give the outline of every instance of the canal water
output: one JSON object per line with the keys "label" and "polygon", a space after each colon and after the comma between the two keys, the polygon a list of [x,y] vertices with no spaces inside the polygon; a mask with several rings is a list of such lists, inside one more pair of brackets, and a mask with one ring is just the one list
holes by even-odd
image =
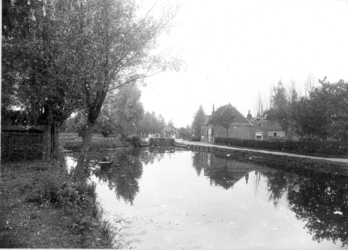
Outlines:
{"label": "canal water", "polygon": [[[143,150],[120,150],[99,152],[91,154],[92,173],[91,180],[96,183],[96,189],[103,212],[104,219],[108,220],[116,233],[115,247],[122,249],[291,249],[347,249],[347,244],[343,247],[343,242],[348,243],[348,178],[344,176],[302,171],[286,172],[247,162],[241,162],[207,153],[189,151],[171,148],[152,148]],[[69,167],[74,165],[77,155],[69,154],[66,157]]]}

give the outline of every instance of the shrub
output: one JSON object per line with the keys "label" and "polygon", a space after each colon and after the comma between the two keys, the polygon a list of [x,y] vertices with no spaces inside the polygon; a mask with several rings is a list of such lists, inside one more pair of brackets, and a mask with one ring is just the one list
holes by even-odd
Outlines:
{"label": "shrub", "polygon": [[192,137],[191,136],[190,141],[200,141],[200,137]]}
{"label": "shrub", "polygon": [[44,205],[51,205],[56,207],[60,207],[71,213],[75,213],[80,211],[83,209],[87,210],[93,207],[96,199],[95,189],[95,185],[78,182],[74,182],[71,177],[65,170],[50,166],[47,170],[37,174],[37,175],[31,182],[26,184],[26,200]]}
{"label": "shrub", "polygon": [[[107,149],[118,148],[128,146],[118,138],[114,137],[103,138],[97,137],[98,138],[93,137],[91,142],[90,149],[92,150]],[[66,141],[64,143],[64,149],[76,151],[81,149],[82,145],[82,139],[78,139],[80,140],[76,140]]]}

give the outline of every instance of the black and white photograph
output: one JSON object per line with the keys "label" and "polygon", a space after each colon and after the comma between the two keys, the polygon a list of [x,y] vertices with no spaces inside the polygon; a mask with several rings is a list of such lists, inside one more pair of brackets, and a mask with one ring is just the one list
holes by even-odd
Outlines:
{"label": "black and white photograph", "polygon": [[1,105],[0,248],[26,249],[31,248],[79,249],[174,250],[348,250],[348,0],[13,0],[1,0]]}

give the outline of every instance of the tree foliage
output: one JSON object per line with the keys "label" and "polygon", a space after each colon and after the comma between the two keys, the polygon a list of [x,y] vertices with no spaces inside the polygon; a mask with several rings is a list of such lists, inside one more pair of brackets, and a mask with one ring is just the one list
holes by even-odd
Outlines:
{"label": "tree foliage", "polygon": [[191,130],[190,126],[187,125],[186,127],[182,127],[178,129],[179,135],[180,133],[181,138],[185,139],[189,139],[191,137],[192,133],[192,128]]}
{"label": "tree foliage", "polygon": [[344,141],[348,141],[348,83],[341,80],[336,83],[330,83],[325,78],[319,81],[320,86],[314,88],[312,92],[310,92],[309,97],[303,97],[296,103],[294,119],[299,134],[306,137],[315,137],[323,139],[327,139],[329,137]]}
{"label": "tree foliage", "polygon": [[269,109],[265,111],[264,115],[266,115],[267,119],[274,121],[279,123],[282,128],[287,133],[290,127],[290,115],[289,104],[286,90],[281,81],[279,81],[278,85],[274,87],[273,88],[273,94],[271,98],[271,102],[270,107]]}
{"label": "tree foliage", "polygon": [[197,111],[194,116],[194,119],[191,126],[194,138],[201,138],[201,127],[204,122],[205,122],[206,116],[206,115],[203,109],[202,105],[200,105]]}
{"label": "tree foliage", "polygon": [[107,94],[111,90],[120,88],[124,86],[141,82],[148,77],[170,68],[177,69],[178,61],[164,55],[163,51],[155,50],[158,46],[158,36],[167,30],[170,22],[175,16],[178,10],[168,7],[158,15],[153,11],[155,6],[145,13],[141,13],[141,8],[137,2],[128,0],[107,0],[95,1],[80,1],[78,5],[74,6],[76,12],[81,17],[76,23],[76,33],[78,48],[77,58],[83,64],[79,69],[79,82],[83,95],[83,106],[81,110],[86,114],[87,122],[83,144],[81,152],[76,169],[76,176],[82,175],[87,167],[86,158],[91,139],[91,133],[96,122]]}
{"label": "tree foliage", "polygon": [[271,97],[271,105],[269,109],[264,112],[264,116],[266,116],[268,120],[272,120],[279,123],[285,132],[294,132],[305,139],[322,139],[320,140],[334,139],[346,141],[348,140],[348,90],[348,83],[342,80],[335,83],[331,83],[325,78],[319,81],[319,85],[310,84],[311,87],[307,89],[306,96],[299,97],[298,93],[294,87],[294,83],[290,86],[288,92],[279,81],[278,86],[273,88],[273,93]]}
{"label": "tree foliage", "polygon": [[30,1],[6,0],[3,3],[2,66],[2,90],[3,94],[2,107],[5,109],[13,105],[21,104],[36,120],[40,120],[45,126],[47,144],[47,155],[57,150],[59,126],[74,112],[80,110],[87,118],[83,147],[78,163],[76,175],[81,171],[81,163],[85,162],[86,155],[88,151],[92,132],[108,92],[130,84],[140,83],[148,77],[168,69],[178,69],[180,62],[166,51],[159,48],[159,36],[170,29],[170,24],[180,6],[167,6],[159,12],[157,2],[145,12],[139,2],[128,0],[106,0],[100,1],[64,0]]}
{"label": "tree foliage", "polygon": [[149,113],[151,112],[146,112],[143,117],[143,118],[139,123],[139,133],[140,131],[143,135],[156,134],[160,133],[162,130],[166,125],[164,118],[163,118],[160,113],[158,116],[154,113],[156,112]]}
{"label": "tree foliage", "polygon": [[226,128],[227,138],[228,136],[228,130],[230,126],[233,122],[236,116],[236,110],[231,104],[227,104],[227,105],[221,107],[216,110],[212,115],[210,119],[210,121],[212,124],[221,126],[225,128]]}
{"label": "tree foliage", "polygon": [[115,134],[119,134],[123,137],[132,134],[137,134],[137,129],[142,118],[143,118],[144,110],[142,103],[140,102],[141,92],[138,87],[134,86],[128,86],[120,88],[118,92],[114,94],[110,93],[106,100],[104,104],[97,122],[100,127],[102,132],[104,135]]}
{"label": "tree foliage", "polygon": [[2,91],[3,95],[2,106],[5,116],[6,109],[12,105],[21,106],[25,111],[28,117],[28,124],[35,125],[39,124],[45,126],[45,158],[57,157],[59,128],[75,109],[79,107],[80,99],[80,92],[75,87],[76,73],[75,68],[77,64],[74,55],[75,51],[71,41],[74,37],[72,26],[76,21],[77,17],[71,10],[71,1],[17,1],[5,0],[3,4],[2,65]]}

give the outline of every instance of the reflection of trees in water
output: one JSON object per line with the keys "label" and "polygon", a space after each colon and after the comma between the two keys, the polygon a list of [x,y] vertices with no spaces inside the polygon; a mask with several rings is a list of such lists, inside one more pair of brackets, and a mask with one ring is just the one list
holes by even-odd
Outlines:
{"label": "reflection of trees in water", "polygon": [[158,163],[159,162],[165,157],[169,157],[170,158],[174,153],[175,155],[175,148],[173,147],[149,147],[148,150],[147,150],[142,153],[141,160],[146,164],[144,165],[153,164],[156,159]]}
{"label": "reflection of trees in water", "polygon": [[145,165],[152,164],[157,160],[157,162],[159,162],[163,159],[165,158],[169,158],[169,159],[174,156],[176,152],[181,151],[188,151],[185,149],[176,148],[172,146],[161,146],[159,147],[148,147],[148,150],[143,151],[141,158],[142,162],[144,162]]}
{"label": "reflection of trees in water", "polygon": [[313,235],[313,239],[319,242],[325,239],[335,241],[340,240],[348,245],[348,179],[343,180],[336,176],[319,175],[317,179],[309,178],[304,178],[299,186],[298,190],[293,190],[289,193],[288,198],[291,209],[295,212],[298,219],[305,220],[307,221],[306,226],[311,234]]}
{"label": "reflection of trees in water", "polygon": [[198,176],[200,176],[201,173],[203,168],[203,162],[204,160],[202,158],[202,153],[194,153],[193,156],[193,160],[192,165],[194,169],[195,169]]}
{"label": "reflection of trees in water", "polygon": [[[282,198],[286,199],[290,209],[295,213],[298,220],[306,221],[306,227],[315,241],[329,240],[334,242],[341,241],[344,245],[348,245],[348,177],[330,174],[321,173],[317,173],[313,171],[303,171],[297,170],[293,172],[288,172],[272,169],[260,169],[256,172],[256,185],[261,185],[260,180],[260,175],[266,178],[266,183],[270,201],[276,206]],[[248,172],[256,167],[245,163],[236,162],[223,157],[215,156],[209,153],[199,152],[193,153],[193,167],[199,176],[203,172],[209,179],[212,185],[220,186],[226,189],[233,187],[233,184],[244,177],[248,177]]]}
{"label": "reflection of trees in water", "polygon": [[313,235],[313,239],[319,242],[325,239],[335,242],[339,240],[345,245],[348,245],[348,177],[319,173],[308,172],[298,173],[289,173],[278,171],[278,173],[262,173],[267,178],[268,190],[271,194],[270,196],[276,204],[282,195],[286,195],[290,209],[296,213],[297,219],[306,221],[306,227],[311,235]]}
{"label": "reflection of trees in water", "polygon": [[100,163],[100,168],[94,172],[95,176],[104,181],[107,182],[110,189],[114,189],[116,194],[117,199],[123,198],[122,199],[127,202],[133,203],[135,197],[139,191],[138,181],[141,177],[143,169],[139,154],[140,154],[140,150],[133,150],[129,151],[115,151],[110,162]]}
{"label": "reflection of trees in water", "polygon": [[267,187],[269,194],[269,201],[273,201],[274,206],[275,205],[276,207],[279,201],[287,191],[288,185],[287,179],[284,172],[280,171],[275,171],[277,172],[267,172],[262,174],[267,177]]}

